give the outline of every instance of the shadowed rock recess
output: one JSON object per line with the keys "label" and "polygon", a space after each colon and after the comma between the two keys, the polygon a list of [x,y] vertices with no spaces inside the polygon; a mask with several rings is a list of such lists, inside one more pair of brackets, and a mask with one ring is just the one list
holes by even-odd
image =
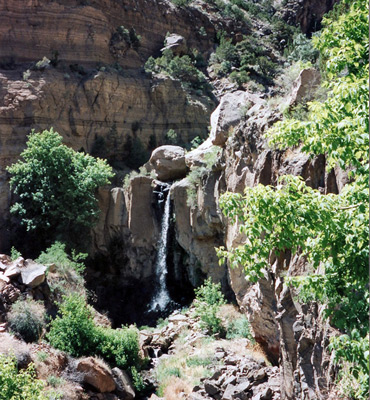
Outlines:
{"label": "shadowed rock recess", "polygon": [[[239,19],[218,8],[217,2],[196,0],[188,4],[177,5],[167,0],[50,0],[14,1],[0,0],[0,252],[9,254],[12,246],[22,251],[24,258],[35,256],[36,249],[9,209],[16,198],[10,191],[7,167],[15,163],[26,146],[28,133],[54,127],[69,147],[107,160],[116,173],[113,183],[99,189],[97,196],[101,213],[88,239],[88,258],[84,277],[95,308],[110,320],[97,313],[98,317],[115,328],[124,324],[153,325],[158,318],[171,315],[169,326],[155,331],[142,331],[140,337],[141,352],[154,360],[159,352],[174,354],[174,342],[187,333],[187,345],[205,336],[190,313],[183,316],[176,310],[194,300],[194,290],[208,278],[220,284],[227,300],[234,302],[248,319],[257,350],[264,358],[215,346],[215,369],[187,394],[176,397],[191,400],[214,399],[293,400],[328,399],[336,374],[328,349],[329,339],[335,332],[322,317],[322,310],[316,303],[301,305],[294,291],[284,288],[278,272],[293,276],[307,272],[307,264],[304,258],[288,252],[271,261],[271,270],[255,285],[247,281],[242,268],[232,269],[218,259],[215,249],[222,245],[229,249],[245,243],[245,237],[223,215],[219,206],[219,196],[226,191],[240,193],[259,184],[276,185],[279,177],[288,174],[301,176],[308,185],[324,194],[339,193],[349,177],[337,168],[327,173],[325,155],[310,158],[297,148],[283,151],[271,150],[263,135],[274,123],[283,118],[280,106],[292,107],[309,98],[320,83],[320,72],[313,67],[302,69],[286,87],[277,81],[287,64],[284,39],[277,38],[269,18],[250,15]],[[92,357],[77,359],[68,358],[46,344],[38,343],[21,350],[35,361],[39,352],[47,352],[54,370],[64,374],[75,385],[64,389],[73,399],[123,399],[150,398],[135,394],[133,372],[110,367]],[[10,343],[6,316],[15,301],[26,296],[45,302],[49,314],[56,315],[55,305],[51,304],[49,282],[54,269],[20,257],[15,261],[0,253],[0,334]],[[337,1],[264,1],[272,6],[267,13],[287,22],[284,29],[295,27],[308,35],[318,29],[323,16]],[[261,63],[267,60],[274,64],[273,72],[263,73],[260,66],[248,67],[245,83],[226,76],[240,67],[240,61],[234,65],[214,62],[214,53],[224,38],[228,38],[235,48],[244,41],[258,43]],[[155,265],[165,203],[163,193],[166,189],[170,197],[168,234],[166,246],[166,282],[170,299],[168,309],[149,312],[149,306],[155,291]],[[188,56],[204,76],[204,86],[195,87],[164,70],[148,72],[144,66],[149,57],[158,58],[170,53],[175,57]],[[47,380],[47,374],[38,366],[38,377]],[[251,344],[241,340],[240,346],[250,349]]]}

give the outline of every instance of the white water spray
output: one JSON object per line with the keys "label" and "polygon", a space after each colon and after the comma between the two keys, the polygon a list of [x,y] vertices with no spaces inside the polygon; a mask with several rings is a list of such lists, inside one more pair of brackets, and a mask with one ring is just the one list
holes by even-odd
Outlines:
{"label": "white water spray", "polygon": [[150,311],[163,311],[170,302],[170,296],[167,288],[166,279],[167,273],[168,273],[166,260],[167,256],[167,246],[168,234],[170,222],[170,184],[166,188],[168,192],[167,197],[165,202],[164,211],[162,218],[161,225],[161,231],[159,240],[158,245],[158,250],[156,262],[155,267],[155,272],[159,282],[159,290],[153,299],[150,306]]}

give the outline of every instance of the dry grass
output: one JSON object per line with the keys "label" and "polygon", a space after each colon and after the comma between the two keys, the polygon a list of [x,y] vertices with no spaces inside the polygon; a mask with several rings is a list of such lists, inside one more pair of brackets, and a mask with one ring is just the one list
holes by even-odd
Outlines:
{"label": "dry grass", "polygon": [[182,379],[177,377],[173,377],[169,382],[165,389],[164,388],[163,396],[164,394],[164,399],[169,400],[177,400],[181,399],[184,395],[189,395],[192,391],[193,386],[189,384],[189,383]]}

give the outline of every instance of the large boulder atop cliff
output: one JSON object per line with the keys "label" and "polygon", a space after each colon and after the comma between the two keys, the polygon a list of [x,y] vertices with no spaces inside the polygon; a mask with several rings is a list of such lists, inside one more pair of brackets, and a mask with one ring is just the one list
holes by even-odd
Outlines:
{"label": "large boulder atop cliff", "polygon": [[163,51],[169,49],[171,50],[174,55],[181,55],[186,54],[188,49],[187,50],[186,40],[183,36],[176,34],[171,34],[165,38],[165,47],[161,50]]}
{"label": "large boulder atop cliff", "polygon": [[161,181],[170,181],[183,178],[186,176],[187,171],[187,167],[185,161],[185,150],[179,146],[165,145],[161,146],[154,150],[149,161],[157,175],[157,179]]}

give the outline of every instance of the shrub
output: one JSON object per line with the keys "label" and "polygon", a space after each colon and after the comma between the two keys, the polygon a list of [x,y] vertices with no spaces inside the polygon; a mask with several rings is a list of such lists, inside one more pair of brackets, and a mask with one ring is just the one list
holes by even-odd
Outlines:
{"label": "shrub", "polygon": [[60,306],[60,316],[58,316],[50,323],[50,330],[47,337],[53,347],[67,352],[75,357],[94,354],[103,358],[108,362],[121,368],[126,369],[131,366],[140,367],[141,363],[139,352],[138,332],[136,328],[131,327],[114,330],[110,328],[106,328],[96,325],[93,320],[93,311],[91,307],[87,305],[85,300],[78,295],[74,294],[64,298],[64,302]]}
{"label": "shrub", "polygon": [[53,275],[48,275],[48,280],[51,290],[59,302],[61,300],[61,296],[70,294],[75,292],[84,297],[85,295],[84,280],[82,274],[85,268],[83,261],[87,256],[87,254],[81,253],[76,253],[73,249],[70,257],[66,250],[66,245],[60,242],[56,242],[38,256],[39,257],[35,261],[45,265],[55,264],[57,276]]}
{"label": "shrub", "polygon": [[99,211],[97,200],[95,194],[97,188],[108,183],[113,176],[112,169],[102,160],[77,152],[62,144],[62,137],[51,128],[40,133],[32,132],[28,137],[27,148],[20,154],[24,161],[19,161],[6,169],[11,173],[10,186],[17,196],[17,200],[11,208],[11,212],[21,218],[21,223],[26,226],[27,230],[37,232],[39,240],[49,242],[59,236],[67,242],[77,238],[81,241],[81,232],[85,232],[97,222]]}
{"label": "shrub", "polygon": [[179,7],[184,7],[188,6],[191,2],[193,0],[171,0],[173,4],[174,4]]}
{"label": "shrub", "polygon": [[76,294],[72,294],[64,297],[64,301],[60,305],[59,311],[60,315],[55,318],[50,324],[50,330],[46,336],[53,347],[66,352],[75,357],[91,354],[95,352],[97,342],[95,324],[93,320],[93,311],[91,307],[87,305],[85,299]]}
{"label": "shrub", "polygon": [[250,331],[250,327],[248,319],[244,316],[241,317],[233,320],[228,323],[226,330],[226,339],[243,338],[247,338],[251,340],[254,340]]}
{"label": "shrub", "polygon": [[217,162],[220,156],[221,148],[217,146],[212,146],[208,152],[204,156],[204,165],[202,166],[192,168],[187,177],[188,181],[190,184],[187,190],[187,205],[190,207],[196,207],[196,197],[197,189],[201,183],[203,178],[210,172]]}
{"label": "shrub", "polygon": [[220,319],[217,314],[223,304],[225,304],[225,300],[223,295],[221,291],[221,283],[216,284],[212,283],[211,277],[204,282],[204,284],[197,289],[195,289],[196,296],[196,300],[195,305],[196,315],[200,317],[201,321],[201,326],[206,329],[213,333],[223,333],[223,327]]}
{"label": "shrub", "polygon": [[11,249],[11,260],[14,261],[18,258],[22,256],[22,254],[13,246]]}
{"label": "shrub", "polygon": [[47,396],[43,392],[44,385],[42,381],[36,379],[34,367],[32,363],[24,370],[18,371],[15,357],[0,354],[0,400],[22,400],[26,399],[29,400],[46,400]]}
{"label": "shrub", "polygon": [[313,47],[312,41],[308,38],[302,33],[296,33],[293,38],[292,46],[285,52],[288,53],[287,57],[288,61],[292,62],[296,62],[298,61],[315,63],[319,55],[318,50]]}
{"label": "shrub", "polygon": [[199,55],[195,49],[193,49],[193,60],[189,55],[179,56],[174,56],[171,50],[167,49],[163,51],[162,56],[156,59],[150,56],[144,66],[145,72],[156,73],[166,73],[170,76],[181,81],[184,87],[185,88],[200,89],[205,90],[208,86],[205,76],[195,65],[195,64],[199,63]]}
{"label": "shrub", "polygon": [[141,361],[139,354],[140,349],[139,344],[138,329],[131,327],[123,327],[120,329],[114,329],[99,327],[95,327],[96,337],[96,354],[104,358],[108,362],[118,366],[119,368],[126,369],[131,366],[140,367]]}
{"label": "shrub", "polygon": [[9,327],[13,332],[18,334],[27,342],[39,341],[45,326],[45,309],[41,302],[37,302],[33,300],[28,299],[26,300],[17,300],[12,306],[8,316]]}
{"label": "shrub", "polygon": [[180,139],[178,135],[175,130],[171,129],[169,130],[168,130],[165,136],[165,143],[171,145],[178,145],[178,144],[180,140],[178,139]]}

